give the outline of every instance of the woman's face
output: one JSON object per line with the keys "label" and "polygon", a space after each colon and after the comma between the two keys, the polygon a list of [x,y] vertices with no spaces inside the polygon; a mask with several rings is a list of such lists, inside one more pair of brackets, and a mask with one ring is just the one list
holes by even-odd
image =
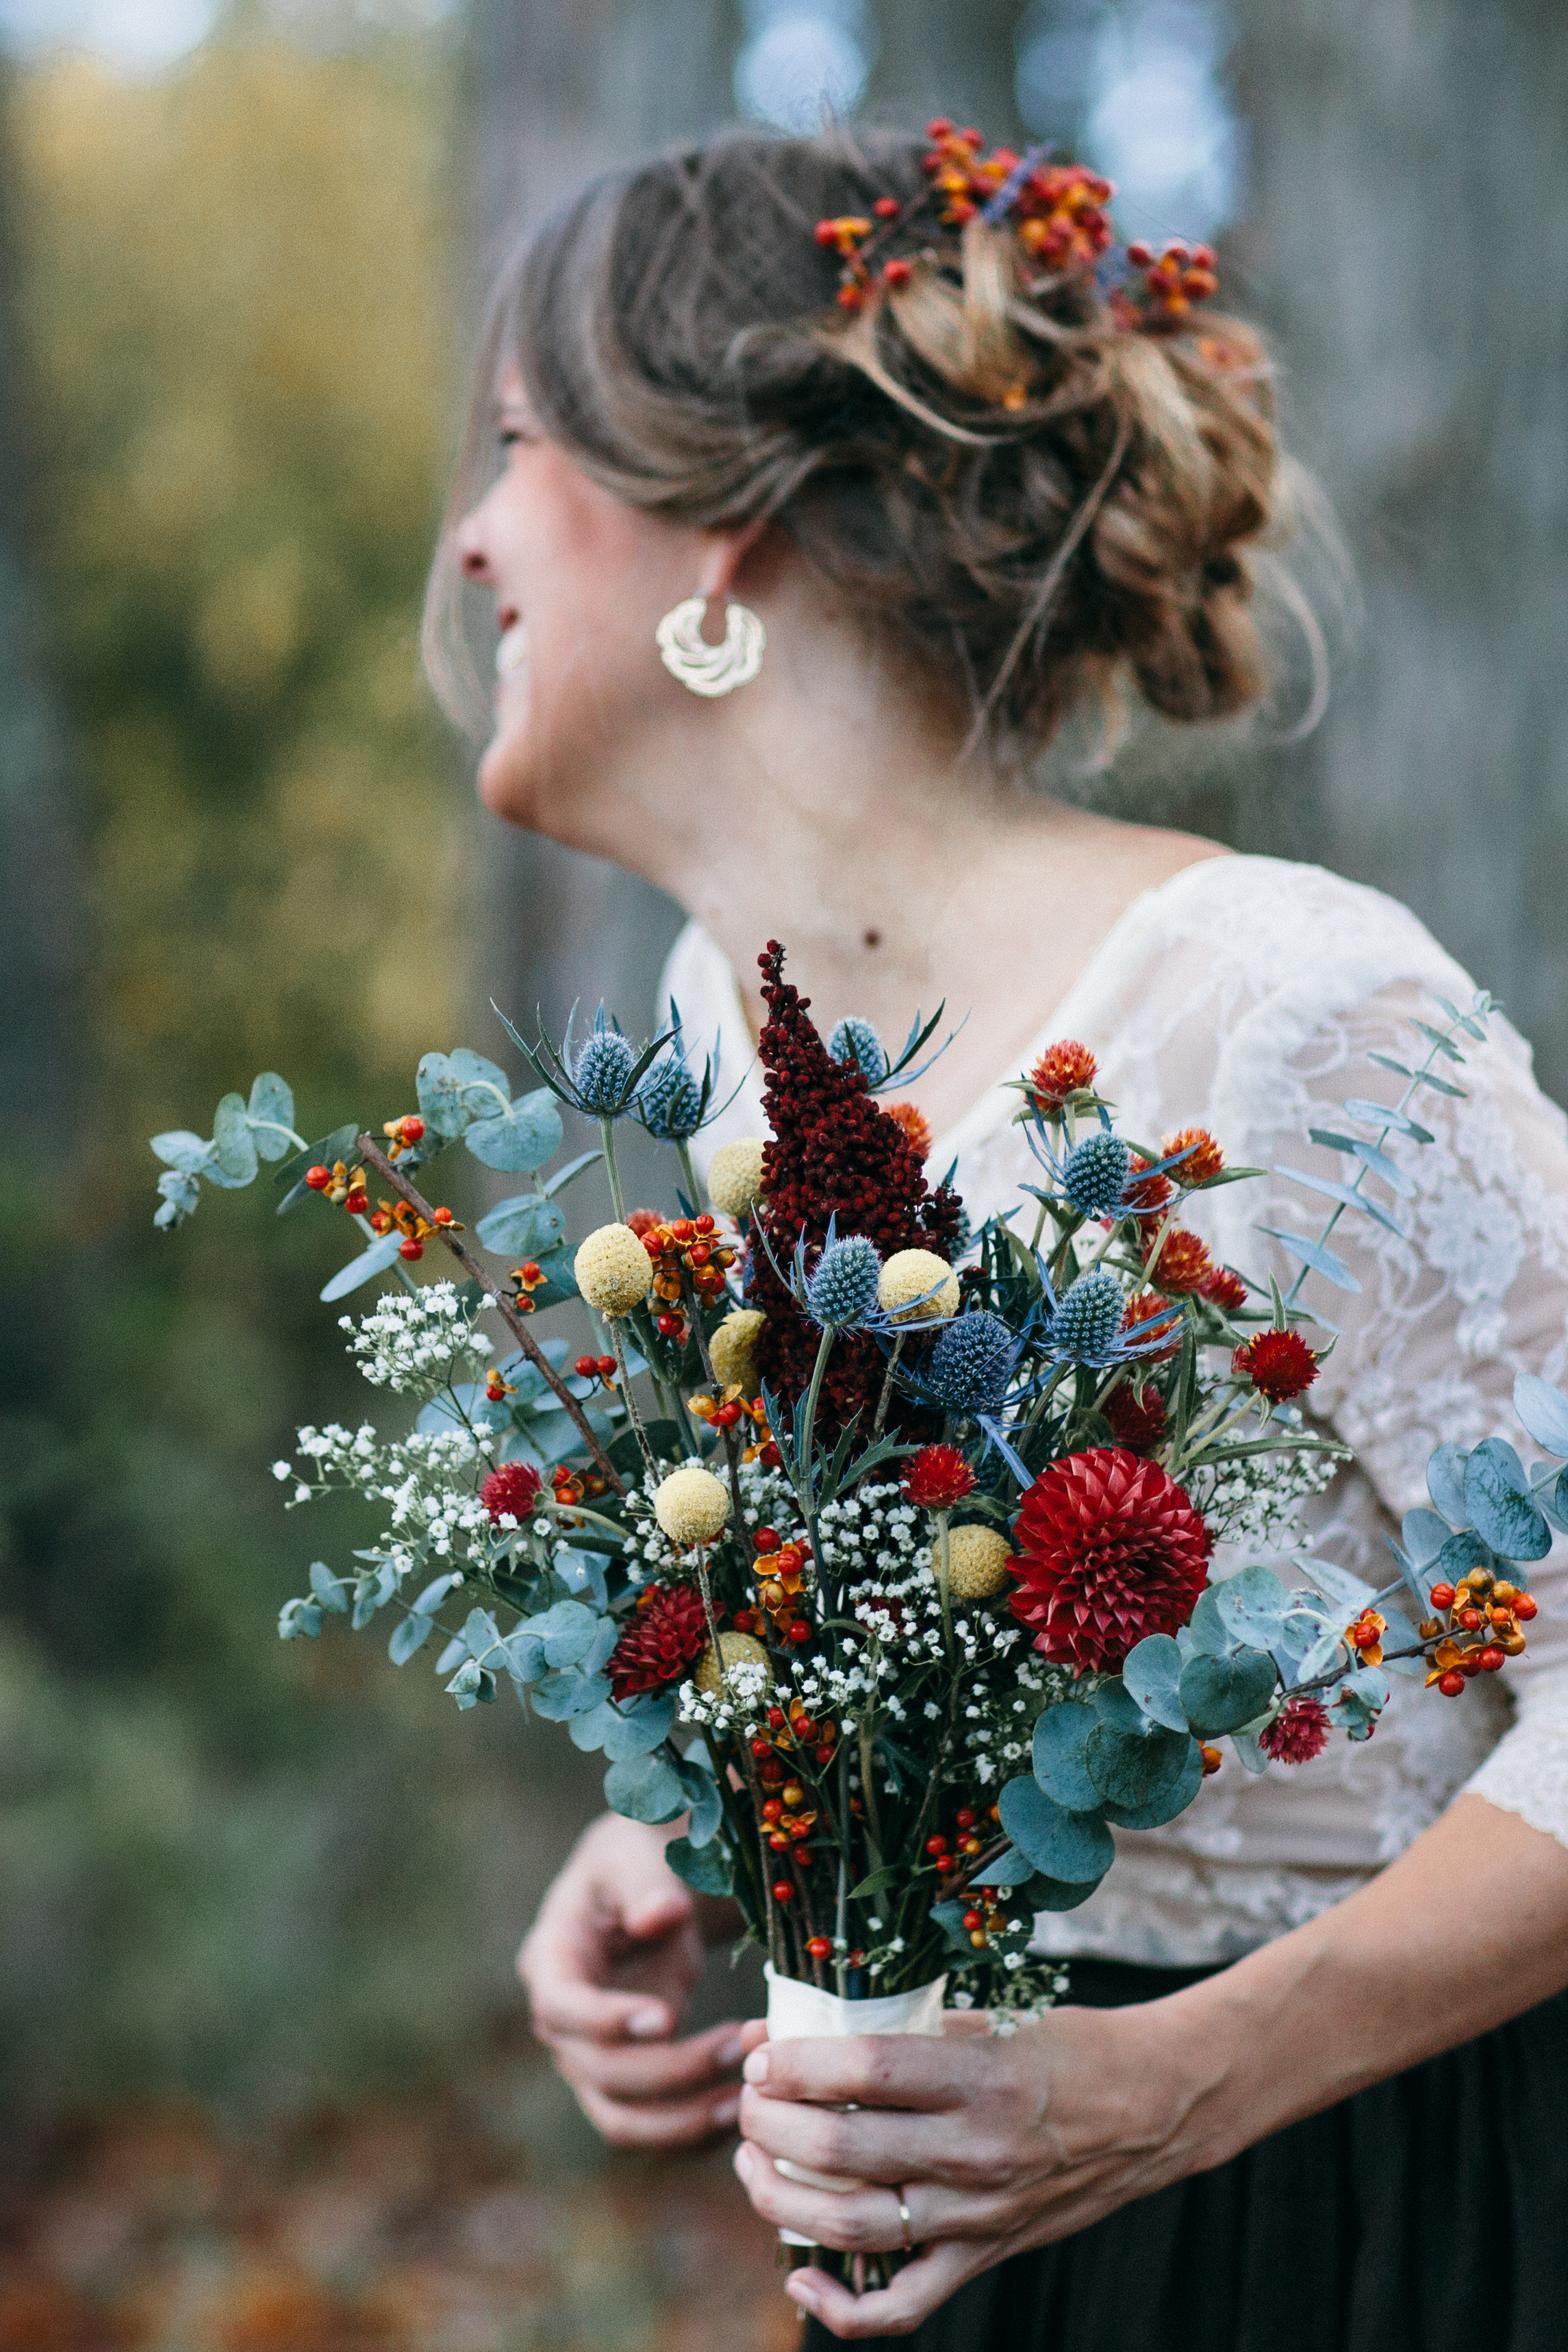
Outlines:
{"label": "woman's face", "polygon": [[498,408],[504,466],[491,489],[458,527],[456,545],[465,577],[492,593],[500,635],[495,698],[496,730],[478,772],[480,797],[496,814],[549,834],[572,835],[571,803],[623,772],[681,694],[659,665],[653,632],[663,612],[694,589],[708,544],[703,534],[645,516],[593,482],[536,425],[515,373],[503,382]]}

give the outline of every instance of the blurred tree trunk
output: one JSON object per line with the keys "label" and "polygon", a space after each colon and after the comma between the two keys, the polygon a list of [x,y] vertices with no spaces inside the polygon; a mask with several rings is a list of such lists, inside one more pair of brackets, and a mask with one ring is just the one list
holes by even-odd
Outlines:
{"label": "blurred tree trunk", "polygon": [[35,1246],[8,1254],[0,1286],[0,1412],[32,1405],[70,1345],[53,1250],[67,1214],[78,1063],[75,1050],[79,943],[86,898],[74,835],[63,731],[40,669],[38,609],[27,580],[31,429],[17,346],[7,80],[0,68],[0,1098],[7,1125],[12,1213],[29,1223]]}
{"label": "blurred tree trunk", "polygon": [[1568,13],[1551,0],[1237,0],[1238,88],[1251,127],[1251,205],[1237,247],[1242,297],[1275,331],[1286,362],[1286,414],[1296,447],[1327,487],[1350,541],[1366,611],[1322,729],[1289,763],[1295,845],[1409,902],[1535,1040],[1542,1081],[1561,1097],[1568,1086]]}

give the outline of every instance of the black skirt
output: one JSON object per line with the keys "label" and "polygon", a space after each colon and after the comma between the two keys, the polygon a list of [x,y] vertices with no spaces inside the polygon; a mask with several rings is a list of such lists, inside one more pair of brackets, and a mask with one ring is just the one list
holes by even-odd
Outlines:
{"label": "black skirt", "polygon": [[[1496,2030],[1284,2129],[1223,2165],[1128,2205],[1067,2241],[1010,2259],[966,2285],[913,2334],[876,2342],[911,2352],[1563,2352],[1568,2346],[1568,1992]],[[1211,1972],[1075,1962],[1070,1999],[1113,2008],[1173,1992]],[[812,2352],[828,2352],[837,2340],[813,2321],[803,2337]]]}

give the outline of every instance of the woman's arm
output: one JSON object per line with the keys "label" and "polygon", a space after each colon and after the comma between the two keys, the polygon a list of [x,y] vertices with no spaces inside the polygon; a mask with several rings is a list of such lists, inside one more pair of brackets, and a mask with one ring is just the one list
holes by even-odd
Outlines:
{"label": "woman's arm", "polygon": [[763,2029],[726,2021],[682,2041],[674,2038],[688,1999],[702,1969],[705,1943],[739,1931],[739,1913],[694,1895],[669,1871],[663,1850],[680,1824],[657,1831],[609,1814],[589,1826],[551,1887],[518,1958],[519,1972],[529,1992],[535,2032],[550,2048],[589,2119],[612,2145],[665,2148],[695,2145],[733,2126],[740,2095],[732,2073]]}
{"label": "woman's arm", "polygon": [[[1568,1848],[1478,1797],[1463,1797],[1372,1884],[1329,1912],[1202,1983],[1154,2002],[1119,2010],[1064,2009],[1004,2040],[964,2020],[954,2041],[896,2037],[792,2042],[758,2048],[746,2062],[737,2168],[758,2211],[833,2247],[885,2251],[903,2242],[894,2185],[901,2185],[914,2240],[929,2248],[886,2289],[858,2299],[817,2270],[796,2270],[786,2290],[844,2339],[908,2332],[964,2282],[1007,2255],[1069,2235],[1128,2201],[1221,2162],[1281,2126],[1503,2021],[1568,1985]],[[811,2190],[782,2179],[773,2157],[868,2184],[845,2194]]]}

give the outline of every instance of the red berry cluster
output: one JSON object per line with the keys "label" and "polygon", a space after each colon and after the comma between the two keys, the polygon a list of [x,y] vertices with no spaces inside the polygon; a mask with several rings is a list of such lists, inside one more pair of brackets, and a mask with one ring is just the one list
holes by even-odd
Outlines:
{"label": "red berry cluster", "polygon": [[1148,330],[1180,328],[1194,305],[1209,299],[1218,289],[1215,254],[1205,244],[1192,247],[1181,240],[1172,240],[1158,257],[1144,244],[1133,243],[1126,249],[1132,274],[1113,298],[1113,308],[1121,324]]}
{"label": "red berry cluster", "polygon": [[1458,1696],[1476,1674],[1500,1672],[1508,1657],[1523,1654],[1527,1640],[1521,1627],[1537,1615],[1538,1603],[1525,1589],[1485,1568],[1462,1574],[1457,1585],[1443,1581],[1430,1588],[1431,1605],[1438,1614],[1420,1624],[1423,1642],[1436,1640],[1426,1685],[1436,1685],[1444,1696]]}
{"label": "red berry cluster", "polygon": [[803,1540],[782,1541],[777,1530],[764,1526],[755,1530],[752,1540],[757,1558],[753,1570],[756,1585],[756,1605],[737,1612],[733,1622],[739,1631],[761,1636],[770,1624],[775,1643],[799,1648],[811,1640],[812,1627],[803,1613],[801,1595],[805,1571],[812,1552]]}
{"label": "red berry cluster", "polygon": [[[799,1698],[791,1701],[787,1711],[777,1704],[767,1710],[767,1732],[752,1739],[751,1751],[761,1791],[761,1832],[773,1852],[784,1853],[809,1839],[819,1812],[799,1774],[803,1757],[809,1749],[819,1770],[833,1761],[839,1732],[835,1722],[816,1723]],[[780,1901],[790,1899],[775,1886],[774,1892]]]}
{"label": "red berry cluster", "polygon": [[[773,1135],[763,1156],[763,1200],[759,1212],[774,1258],[787,1265],[804,1232],[808,1250],[824,1245],[830,1219],[840,1233],[867,1234],[884,1259],[903,1248],[923,1247],[947,1258],[959,1230],[962,1203],[947,1187],[931,1192],[915,1147],[902,1125],[879,1108],[858,1066],[833,1059],[808,1015],[808,1003],[782,977],[784,950],[772,941],[759,961],[769,1016],[758,1044],[766,1076],[764,1105]],[[749,1297],[766,1316],[755,1352],[759,1371],[769,1389],[792,1402],[808,1385],[819,1334],[800,1312],[763,1249],[754,1249],[749,1271]],[[817,1425],[826,1434],[868,1403],[882,1374],[882,1359],[873,1339],[842,1338],[834,1349],[823,1387]]]}
{"label": "red berry cluster", "polygon": [[591,1356],[585,1353],[574,1360],[574,1371],[581,1380],[600,1381],[606,1387],[613,1385],[617,1372],[616,1359],[612,1355]]}

